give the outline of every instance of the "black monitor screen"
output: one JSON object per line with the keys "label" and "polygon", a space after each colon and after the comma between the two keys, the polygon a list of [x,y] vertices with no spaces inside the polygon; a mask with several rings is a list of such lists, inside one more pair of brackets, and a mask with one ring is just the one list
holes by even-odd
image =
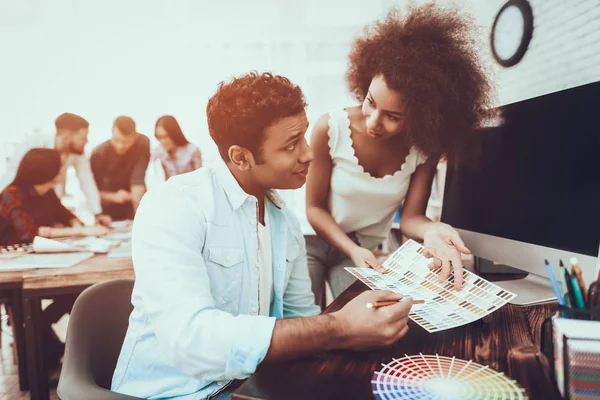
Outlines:
{"label": "black monitor screen", "polygon": [[600,245],[600,81],[508,105],[495,109],[496,116],[474,132],[464,157],[458,164],[450,163],[446,181],[442,220],[457,228],[597,257]]}

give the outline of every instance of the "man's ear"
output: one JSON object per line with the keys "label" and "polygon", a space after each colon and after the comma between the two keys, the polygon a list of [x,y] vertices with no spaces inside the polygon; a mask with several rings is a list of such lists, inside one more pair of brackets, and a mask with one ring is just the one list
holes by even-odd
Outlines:
{"label": "man's ear", "polygon": [[245,148],[238,145],[233,145],[228,149],[228,154],[231,161],[240,171],[247,171],[250,167],[251,158],[252,156],[249,150]]}

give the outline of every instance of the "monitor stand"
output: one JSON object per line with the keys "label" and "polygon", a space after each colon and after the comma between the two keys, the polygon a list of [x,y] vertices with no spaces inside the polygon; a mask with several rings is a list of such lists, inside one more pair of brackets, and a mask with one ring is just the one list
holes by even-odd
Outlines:
{"label": "monitor stand", "polygon": [[553,290],[549,279],[533,274],[502,264],[497,264],[489,260],[478,257],[474,257],[474,262],[475,272],[482,277],[491,281],[504,289],[512,292],[518,295],[510,303],[517,306],[525,306],[546,303],[556,301],[556,296]]}

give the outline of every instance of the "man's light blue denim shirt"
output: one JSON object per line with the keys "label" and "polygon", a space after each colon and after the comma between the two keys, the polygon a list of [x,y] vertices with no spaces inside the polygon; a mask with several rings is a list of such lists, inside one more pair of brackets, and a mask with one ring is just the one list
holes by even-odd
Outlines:
{"label": "man's light blue denim shirt", "polygon": [[205,399],[226,387],[230,380],[246,378],[253,373],[268,351],[276,318],[314,316],[320,312],[315,305],[306,263],[305,243],[297,219],[282,203],[275,192],[266,203],[269,214],[272,250],[274,294],[269,317],[259,315],[258,286],[257,200],[243,191],[225,164],[220,161],[215,167],[202,169],[175,177],[145,195],[137,212],[133,227],[133,261],[136,279],[132,297],[134,308],[112,381],[113,391],[145,398]]}

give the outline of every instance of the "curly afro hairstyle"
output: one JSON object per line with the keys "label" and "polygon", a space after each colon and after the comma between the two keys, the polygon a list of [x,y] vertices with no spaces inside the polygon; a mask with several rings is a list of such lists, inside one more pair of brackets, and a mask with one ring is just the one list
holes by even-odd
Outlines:
{"label": "curly afro hairstyle", "polygon": [[365,29],[365,34],[354,41],[349,57],[349,68],[346,78],[350,90],[359,101],[364,101],[372,79],[376,76],[382,75],[388,87],[401,93],[406,100],[406,113],[404,129],[410,143],[428,156],[446,156],[454,159],[458,158],[467,138],[484,115],[489,106],[491,88],[477,55],[475,42],[471,37],[472,21],[453,9],[442,9],[431,4],[412,8],[404,15],[394,8],[386,18]]}
{"label": "curly afro hairstyle", "polygon": [[209,100],[206,111],[210,135],[216,144],[224,161],[229,162],[228,150],[233,145],[238,145],[250,150],[258,162],[262,162],[261,148],[265,129],[272,123],[279,119],[295,115],[303,111],[307,105],[303,94],[299,86],[293,84],[285,77],[264,73],[252,72],[233,79],[229,82],[221,82],[216,92]]}

